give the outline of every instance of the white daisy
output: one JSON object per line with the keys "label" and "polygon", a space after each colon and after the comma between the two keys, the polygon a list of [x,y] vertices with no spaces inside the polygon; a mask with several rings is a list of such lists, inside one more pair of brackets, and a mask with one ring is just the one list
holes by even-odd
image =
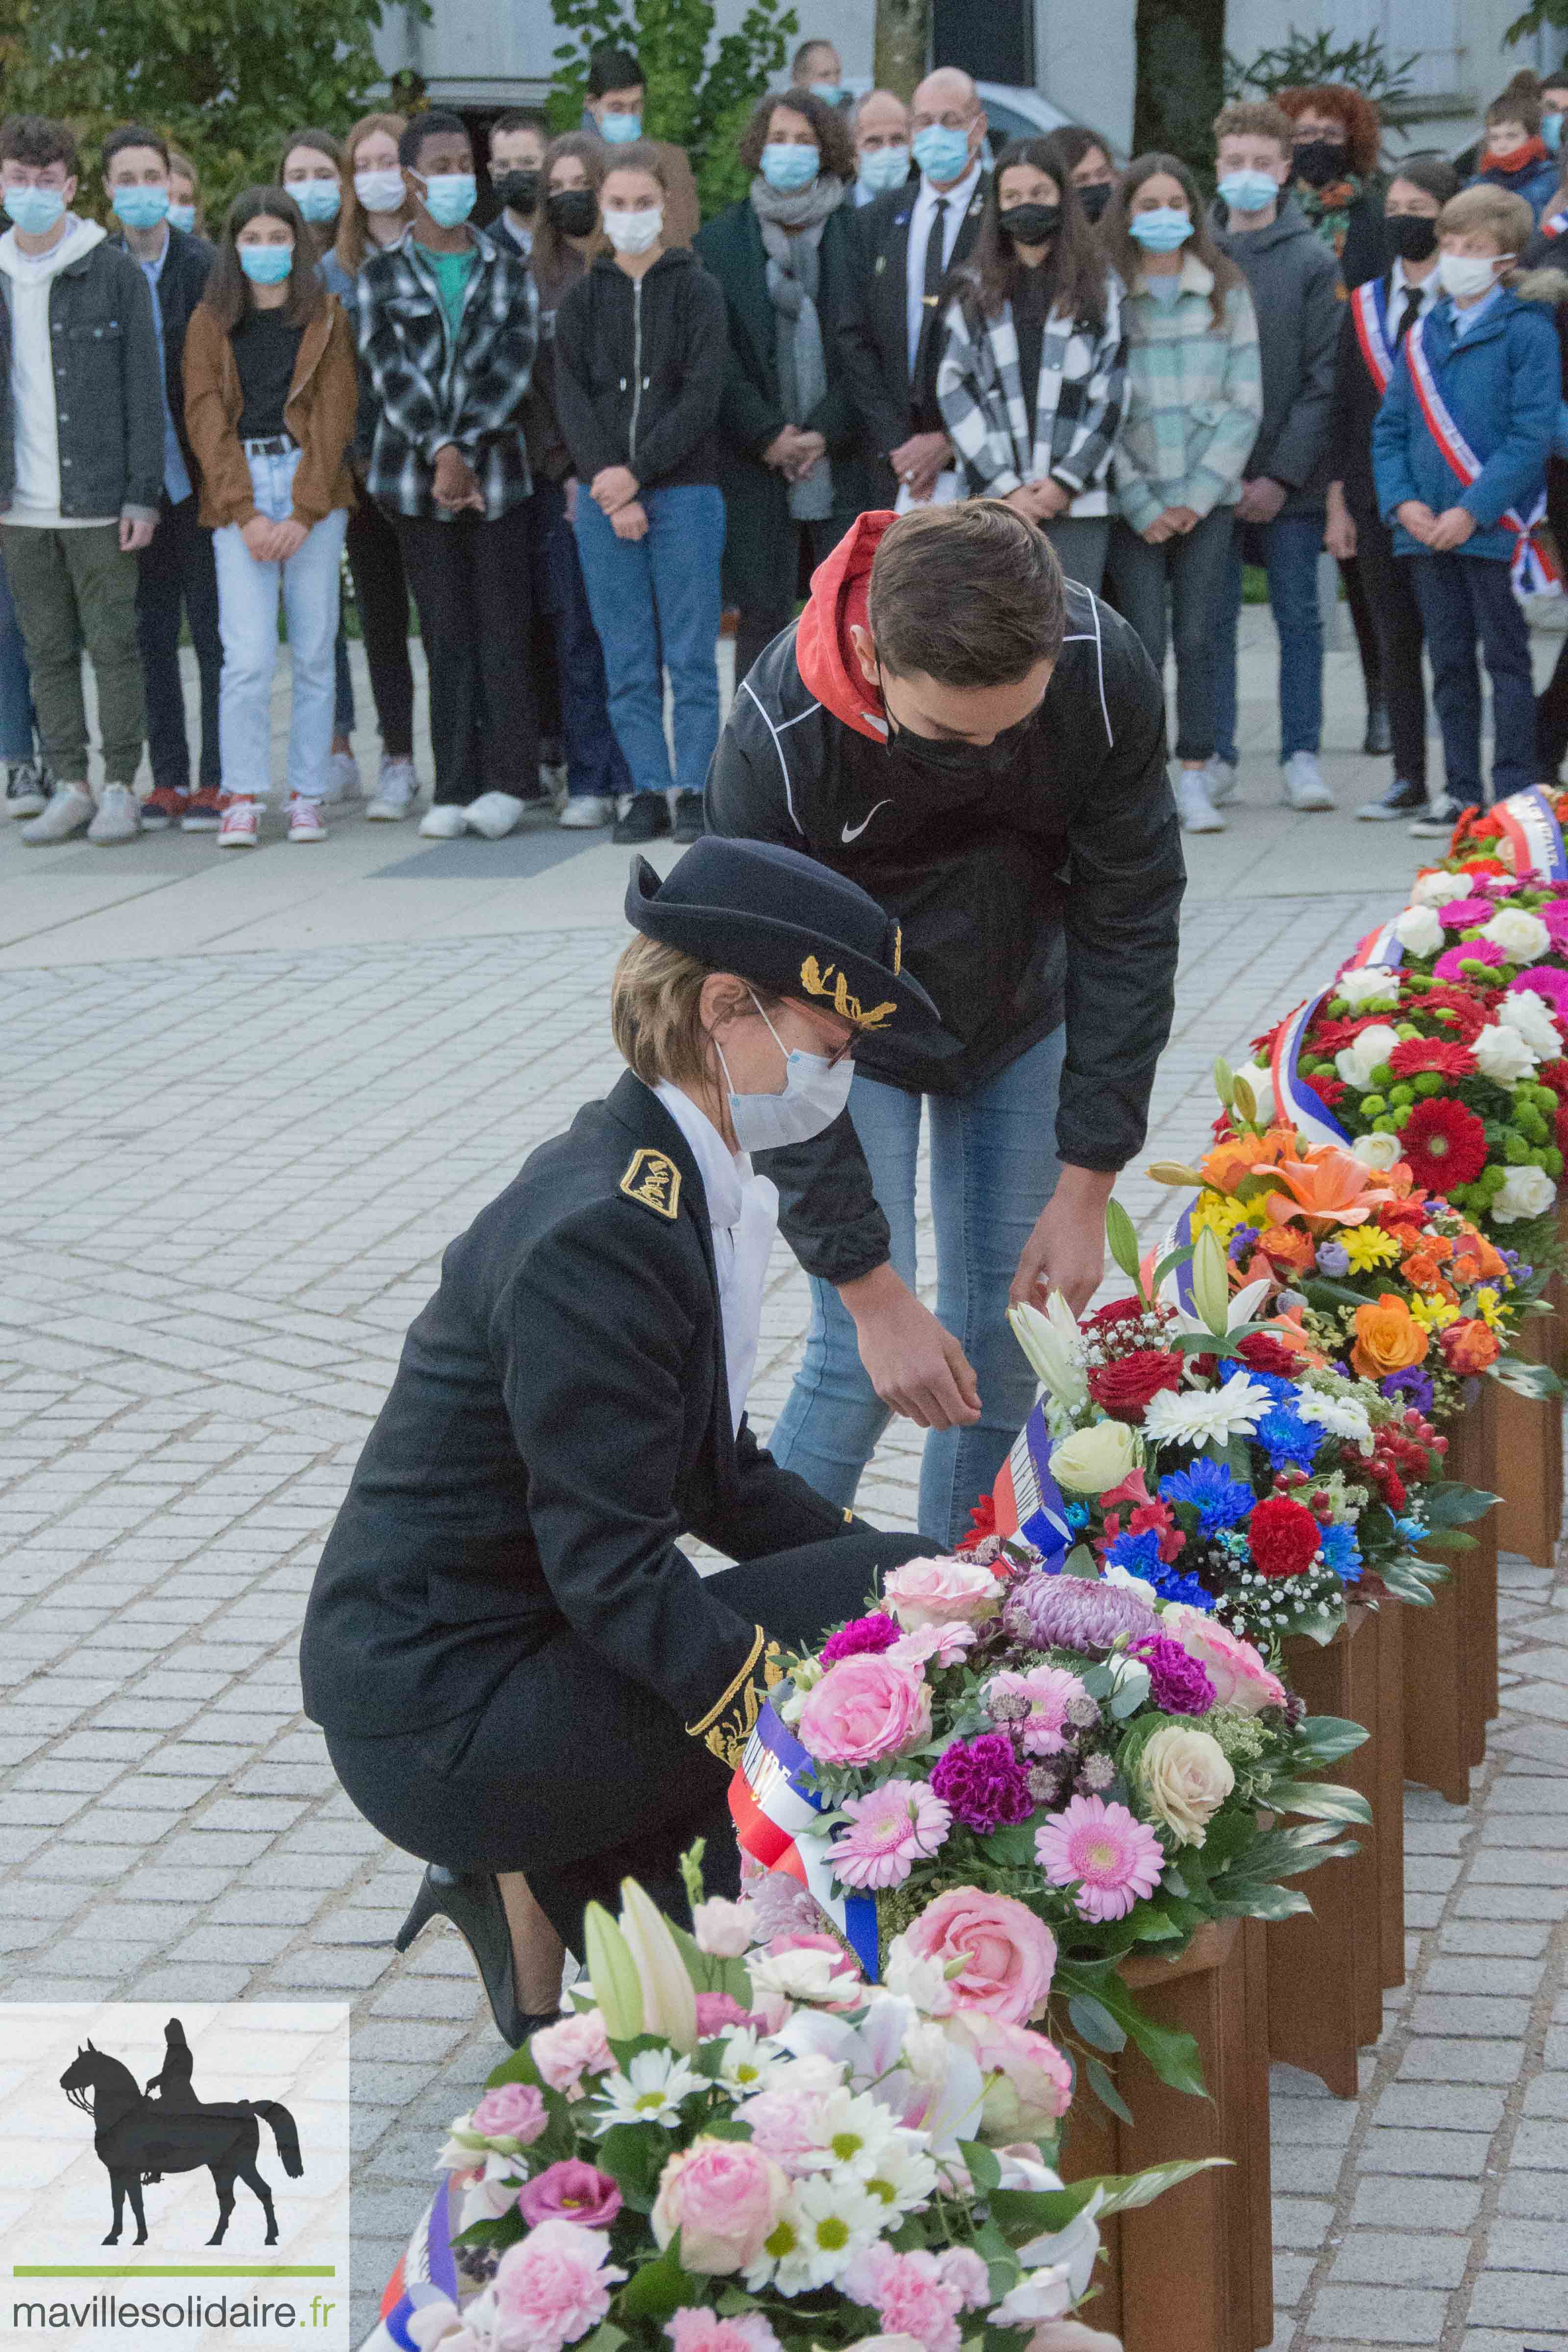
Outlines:
{"label": "white daisy", "polygon": [[745,2273],[745,2284],[752,2293],[770,2284],[782,2294],[792,2296],[832,2283],[881,2234],[889,2218],[886,2201],[868,2193],[862,2183],[847,2177],[817,2174],[793,2183],[788,2202],[764,2243],[763,2252]]}
{"label": "white daisy", "polygon": [[1268,1391],[1247,1372],[1237,1372],[1215,1391],[1187,1390],[1161,1391],[1151,1400],[1144,1412],[1143,1435],[1154,1444],[1176,1444],[1197,1446],[1211,1443],[1225,1444],[1235,1434],[1251,1435],[1274,1402]]}
{"label": "white daisy", "polygon": [[829,2095],[822,2104],[824,2168],[836,2168],[861,2179],[873,2168],[884,2149],[891,2144],[899,2126],[890,2110],[870,2095],[842,2089]]}
{"label": "white daisy", "polygon": [[718,2080],[739,2097],[767,2088],[775,2070],[775,2063],[763,2053],[760,2036],[753,2029],[744,2028],[732,2032],[724,2044]]}
{"label": "white daisy", "polygon": [[704,2086],[688,2063],[668,2052],[654,2050],[636,2053],[626,2073],[616,2072],[605,2077],[598,2087],[597,2114],[591,2129],[601,2134],[621,2122],[651,2122],[671,2126],[679,2120],[680,2101]]}
{"label": "white daisy", "polygon": [[1309,1386],[1301,1389],[1297,1397],[1295,1409],[1300,1419],[1346,1439],[1363,1441],[1371,1437],[1371,1423],[1365,1407],[1354,1399],[1339,1397]]}
{"label": "white daisy", "polygon": [[922,2208],[936,2189],[939,2177],[937,2166],[929,2154],[921,2133],[899,2127],[876,2158],[874,2168],[863,2178],[861,2186],[900,2215]]}

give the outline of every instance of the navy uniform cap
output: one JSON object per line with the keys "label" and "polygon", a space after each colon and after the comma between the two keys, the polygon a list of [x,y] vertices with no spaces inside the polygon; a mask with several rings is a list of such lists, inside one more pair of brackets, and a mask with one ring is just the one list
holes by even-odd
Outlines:
{"label": "navy uniform cap", "polygon": [[805,855],[778,845],[706,835],[689,848],[665,878],[641,856],[633,859],[625,911],[634,929],[716,970],[729,971],[778,994],[817,1004],[863,1031],[911,1034],[939,1027],[941,1015],[922,986],[901,970],[901,938],[898,923],[858,884]]}

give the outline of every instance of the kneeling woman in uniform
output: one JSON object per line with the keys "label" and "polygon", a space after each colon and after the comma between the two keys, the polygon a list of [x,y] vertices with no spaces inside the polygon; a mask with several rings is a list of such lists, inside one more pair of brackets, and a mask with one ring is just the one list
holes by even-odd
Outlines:
{"label": "kneeling woman in uniform", "polygon": [[[637,931],[612,983],[612,1030],[631,1070],[549,1142],[446,1252],[438,1290],[411,1328],[389,1398],[367,1442],[314,1580],[301,1642],[304,1697],[347,1793],[376,1829],[430,1864],[398,1946],[440,1912],[470,1941],[502,2036],[514,2044],[558,2004],[563,1942],[580,1951],[582,1908],[634,1873],[667,1910],[684,1907],[677,1856],[703,1834],[711,1891],[733,1891],[739,1869],[726,1805],[728,1781],[765,1690],[770,1642],[798,1647],[858,1608],[878,1573],[933,1545],[858,1524],[759,1449],[743,1418],[778,1198],[748,1153],[807,1139],[844,1109],[858,1033],[935,1026],[932,1003],[900,969],[898,927],[859,887],[788,848],[708,837],[663,880],[636,860],[626,910]],[[741,1563],[702,1579],[678,1547],[688,1531]]]}

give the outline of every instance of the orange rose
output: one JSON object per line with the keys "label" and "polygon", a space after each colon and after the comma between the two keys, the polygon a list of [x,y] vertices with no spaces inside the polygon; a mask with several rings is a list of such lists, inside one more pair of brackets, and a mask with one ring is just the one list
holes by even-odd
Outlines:
{"label": "orange rose", "polygon": [[1377,1381],[1425,1360],[1429,1348],[1428,1333],[1414,1319],[1404,1301],[1394,1294],[1384,1294],[1358,1308],[1353,1318],[1356,1336],[1350,1359],[1355,1370],[1363,1377]]}
{"label": "orange rose", "polygon": [[1440,1278],[1437,1260],[1430,1251],[1419,1248],[1406,1253],[1401,1270],[1404,1279],[1417,1290],[1429,1291],[1437,1286]]}
{"label": "orange rose", "polygon": [[1481,1372],[1496,1360],[1500,1352],[1500,1345],[1494,1332],[1479,1318],[1452,1323],[1440,1335],[1440,1346],[1449,1370],[1458,1376]]}
{"label": "orange rose", "polygon": [[1287,1268],[1303,1272],[1311,1269],[1316,1261],[1316,1246],[1310,1234],[1298,1228],[1279,1224],[1259,1238],[1259,1248],[1275,1269]]}

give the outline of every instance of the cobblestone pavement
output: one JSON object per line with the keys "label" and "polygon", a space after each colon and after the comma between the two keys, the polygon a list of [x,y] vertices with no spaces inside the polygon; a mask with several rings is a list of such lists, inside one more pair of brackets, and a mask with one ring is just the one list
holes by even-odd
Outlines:
{"label": "cobblestone pavement", "polygon": [[[439,2126],[470,2100],[499,2050],[462,1944],[428,1931],[403,1960],[390,1948],[418,1870],[364,1825],[337,1790],[318,1734],[299,1712],[296,1629],[321,1541],[444,1244],[581,1099],[610,1079],[603,987],[623,934],[608,927],[530,937],[148,960],[0,974],[7,1141],[0,1344],[0,1528],[12,1548],[0,1581],[0,1850],[5,1998],[353,1999],[354,2010],[356,2307],[363,2325],[424,2193]],[[1409,1792],[1410,1969],[1353,2105],[1278,2069],[1274,2106],[1279,2347],[1386,2344],[1484,2352],[1568,2345],[1568,1590],[1543,1569],[1505,1566],[1506,1710],[1466,1811]],[[1207,1067],[1306,989],[1388,906],[1387,892],[1188,908],[1177,1031],[1161,1068],[1150,1154],[1190,1151],[1207,1119]],[[782,1400],[805,1320],[805,1286],[780,1251],[768,1302],[755,1415],[765,1425]],[[879,1455],[864,1498],[874,1517],[912,1523],[916,1450],[895,1435]],[[1155,1187],[1130,1177],[1124,1195],[1145,1227],[1161,1215]]]}

